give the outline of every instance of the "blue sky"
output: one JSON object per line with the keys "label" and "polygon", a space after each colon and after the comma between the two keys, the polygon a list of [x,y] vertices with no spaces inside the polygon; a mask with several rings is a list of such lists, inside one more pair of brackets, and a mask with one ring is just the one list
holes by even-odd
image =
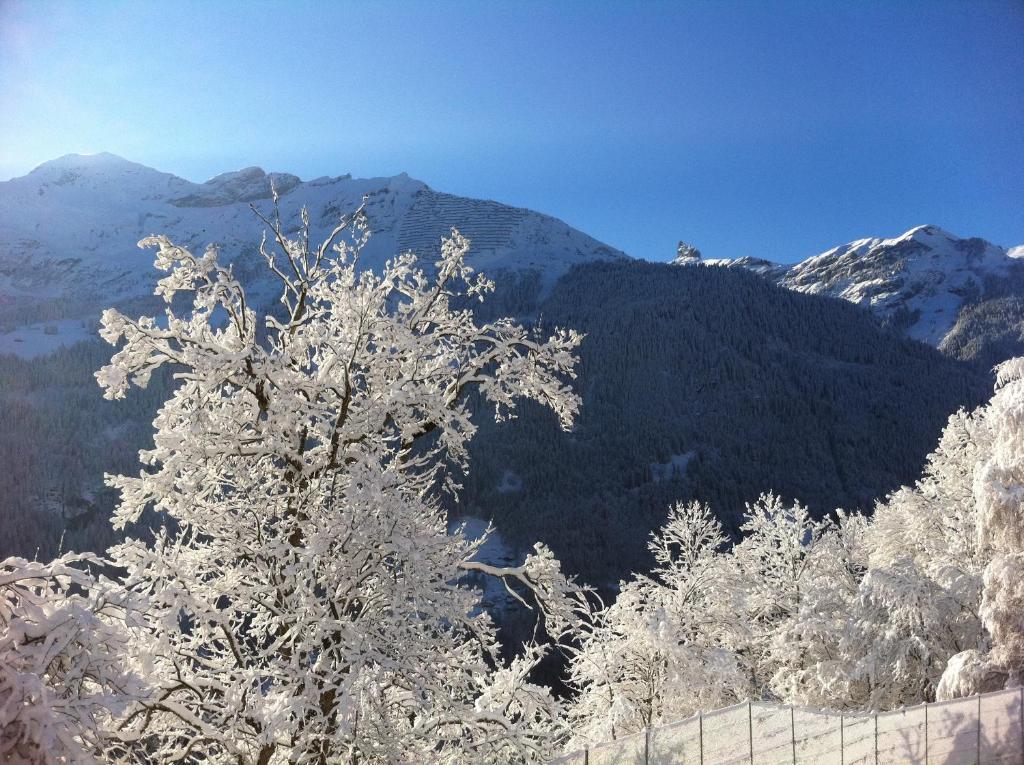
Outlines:
{"label": "blue sky", "polygon": [[360,177],[408,172],[438,189],[538,209],[642,258],[668,259],[680,238],[693,242],[709,257],[758,255],[788,262],[865,235],[894,235],[923,222],[1008,245],[1024,244],[1024,2],[690,2],[482,3],[55,2],[0,0],[0,179],[23,174],[42,161],[70,152],[108,151],[195,180],[251,164],[310,177],[350,172]]}

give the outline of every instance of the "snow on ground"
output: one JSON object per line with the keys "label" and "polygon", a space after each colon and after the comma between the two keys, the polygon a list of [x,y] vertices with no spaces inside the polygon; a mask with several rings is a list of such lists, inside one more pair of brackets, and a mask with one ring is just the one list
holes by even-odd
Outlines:
{"label": "snow on ground", "polygon": [[523,487],[523,481],[521,477],[513,471],[507,470],[503,473],[501,481],[497,487],[497,491],[502,494],[509,493],[513,493],[521,491]]}
{"label": "snow on ground", "polygon": [[99,338],[95,329],[86,328],[89,323],[74,319],[50,322],[25,326],[5,333],[0,333],[0,355],[10,354],[25,358],[32,358],[50,353],[63,346],[69,346],[80,341]]}
{"label": "snow on ground", "polygon": [[667,462],[661,463],[651,463],[650,468],[653,482],[656,483],[674,480],[685,476],[687,468],[690,462],[696,455],[696,451],[689,451],[684,453],[671,455]]}

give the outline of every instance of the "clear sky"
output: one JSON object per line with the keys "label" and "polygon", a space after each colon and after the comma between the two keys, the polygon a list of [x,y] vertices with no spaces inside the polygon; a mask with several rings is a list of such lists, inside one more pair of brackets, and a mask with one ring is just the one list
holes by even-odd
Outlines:
{"label": "clear sky", "polygon": [[753,254],[789,262],[856,238],[893,235],[925,222],[1006,245],[1024,244],[1024,2],[684,2],[419,3],[267,2],[55,2],[0,0],[0,179],[23,174],[42,161],[70,152],[108,151],[196,181],[250,164],[311,177],[349,172],[361,177],[407,172],[441,190],[545,211],[637,257],[668,259],[680,238],[694,243],[710,258]]}

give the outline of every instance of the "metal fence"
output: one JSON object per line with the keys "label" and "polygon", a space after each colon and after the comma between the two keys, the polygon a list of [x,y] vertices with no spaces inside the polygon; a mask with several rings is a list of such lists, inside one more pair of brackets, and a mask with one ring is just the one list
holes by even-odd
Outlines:
{"label": "metal fence", "polygon": [[757,702],[749,702],[703,714],[562,756],[551,765],[791,765],[802,763],[821,765],[1024,765],[1024,687],[871,715],[821,712]]}

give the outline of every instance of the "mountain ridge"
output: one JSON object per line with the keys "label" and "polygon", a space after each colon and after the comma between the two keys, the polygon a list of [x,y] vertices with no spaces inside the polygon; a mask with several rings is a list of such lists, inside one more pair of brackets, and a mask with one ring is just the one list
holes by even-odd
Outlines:
{"label": "mountain ridge", "polygon": [[[715,259],[699,261],[706,266],[745,268],[795,291],[843,299],[869,309],[885,323],[913,338],[944,350],[954,349],[958,358],[989,363],[1001,360],[1009,353],[1024,351],[1024,313],[1016,307],[1024,294],[1024,246],[1004,248],[977,237],[961,238],[935,225],[921,225],[892,238],[865,238],[838,246],[794,264],[781,264],[757,258]],[[1010,327],[1004,331],[997,322],[989,319],[964,323],[961,318],[979,312],[997,311]]]}
{"label": "mountain ridge", "polygon": [[[96,154],[68,154],[40,164],[26,175],[0,182],[0,352],[27,355],[46,352],[89,336],[101,309],[111,304],[147,304],[157,275],[135,244],[143,237],[159,232],[194,250],[215,243],[241,273],[256,277],[260,272],[256,246],[261,225],[250,206],[269,216],[276,190],[284,222],[296,221],[301,206],[310,210],[313,237],[325,234],[343,213],[366,203],[372,234],[361,260],[372,269],[397,252],[414,251],[428,268],[437,255],[440,240],[455,226],[471,239],[469,264],[493,276],[505,273],[534,274],[543,291],[579,262],[625,259],[627,255],[554,218],[535,211],[441,192],[405,173],[381,177],[323,176],[305,181],[298,176],[252,166],[221,173],[199,184],[104,151]],[[744,268],[793,290],[848,300],[869,309],[886,325],[965,360],[988,364],[1024,350],[1024,245],[1004,249],[979,238],[960,238],[935,225],[923,225],[891,238],[860,238],[789,265],[758,258],[704,259],[688,244],[675,263]]]}
{"label": "mountain ridge", "polygon": [[281,217],[287,227],[296,224],[302,206],[309,209],[312,238],[324,236],[344,214],[364,204],[372,234],[360,258],[364,267],[375,268],[398,252],[414,251],[429,269],[439,253],[440,239],[456,227],[472,241],[468,264],[491,275],[509,270],[536,272],[543,286],[549,286],[574,264],[591,260],[620,260],[629,256],[550,216],[527,209],[440,192],[406,174],[362,179],[349,175],[323,176],[306,182],[289,173],[267,172],[255,166],[216,175],[201,185],[108,153],[91,155],[68,155],[43,163],[26,175],[0,183],[0,353],[44,352],[80,338],[107,305],[149,300],[157,275],[147,254],[138,251],[137,242],[147,235],[164,234],[186,247],[197,249],[216,243],[225,260],[250,277],[262,274],[256,249],[263,226],[249,205],[268,217],[273,214],[272,185],[278,194]]}

